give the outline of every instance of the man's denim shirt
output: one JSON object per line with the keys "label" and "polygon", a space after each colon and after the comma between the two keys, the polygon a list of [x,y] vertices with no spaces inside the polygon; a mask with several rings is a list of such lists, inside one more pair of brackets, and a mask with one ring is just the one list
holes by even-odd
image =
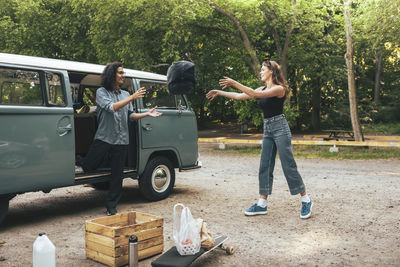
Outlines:
{"label": "man's denim shirt", "polygon": [[110,144],[121,145],[125,145],[129,144],[128,118],[133,111],[132,102],[116,111],[113,109],[113,104],[122,100],[130,96],[129,92],[120,89],[118,93],[116,90],[110,91],[101,86],[96,93],[97,113],[98,127],[95,138]]}

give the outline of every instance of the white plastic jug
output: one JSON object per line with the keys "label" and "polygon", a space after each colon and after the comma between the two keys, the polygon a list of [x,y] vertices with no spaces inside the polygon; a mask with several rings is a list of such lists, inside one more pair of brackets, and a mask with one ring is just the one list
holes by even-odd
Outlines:
{"label": "white plastic jug", "polygon": [[40,233],[38,237],[36,239],[33,245],[33,267],[54,267],[56,266],[55,261],[55,247],[54,245],[46,235],[45,233]]}

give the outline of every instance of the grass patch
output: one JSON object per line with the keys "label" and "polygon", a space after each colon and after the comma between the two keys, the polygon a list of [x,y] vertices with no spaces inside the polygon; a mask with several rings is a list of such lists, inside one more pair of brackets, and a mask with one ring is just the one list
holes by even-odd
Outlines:
{"label": "grass patch", "polygon": [[[320,146],[298,145],[293,145],[293,153],[295,158],[313,158],[336,159],[340,160],[347,159],[400,159],[400,148],[377,148],[373,147],[369,148],[359,147],[338,147],[339,152],[330,152],[329,150],[330,146]],[[259,155],[261,152],[261,146],[231,146],[224,149],[227,151],[235,151],[242,154],[255,155]]]}
{"label": "grass patch", "polygon": [[294,156],[301,158],[314,158],[337,159],[396,159],[400,159],[400,148],[384,148],[372,147],[368,148],[362,147],[338,147],[339,152],[330,152],[329,150],[330,146],[313,146],[297,145],[293,147]]}
{"label": "grass patch", "polygon": [[400,135],[400,122],[395,122],[397,123],[385,123],[369,124],[363,125],[364,127],[363,131],[365,132],[363,133],[373,134],[377,134],[377,135],[381,134],[386,135]]}

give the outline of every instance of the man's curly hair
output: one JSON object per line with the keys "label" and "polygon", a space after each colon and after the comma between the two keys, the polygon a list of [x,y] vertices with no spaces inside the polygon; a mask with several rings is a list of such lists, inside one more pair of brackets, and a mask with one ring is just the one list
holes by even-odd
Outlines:
{"label": "man's curly hair", "polygon": [[101,85],[105,88],[110,91],[114,90],[113,86],[116,80],[115,79],[116,73],[118,68],[123,66],[121,62],[111,62],[113,63],[108,63],[104,69],[102,74],[101,77]]}

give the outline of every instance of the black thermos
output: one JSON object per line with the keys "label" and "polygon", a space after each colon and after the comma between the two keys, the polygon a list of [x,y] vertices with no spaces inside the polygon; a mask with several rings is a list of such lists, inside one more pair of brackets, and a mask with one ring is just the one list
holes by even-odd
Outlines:
{"label": "black thermos", "polygon": [[129,267],[138,267],[138,240],[137,236],[133,235],[131,235],[129,239],[129,246],[128,257]]}

